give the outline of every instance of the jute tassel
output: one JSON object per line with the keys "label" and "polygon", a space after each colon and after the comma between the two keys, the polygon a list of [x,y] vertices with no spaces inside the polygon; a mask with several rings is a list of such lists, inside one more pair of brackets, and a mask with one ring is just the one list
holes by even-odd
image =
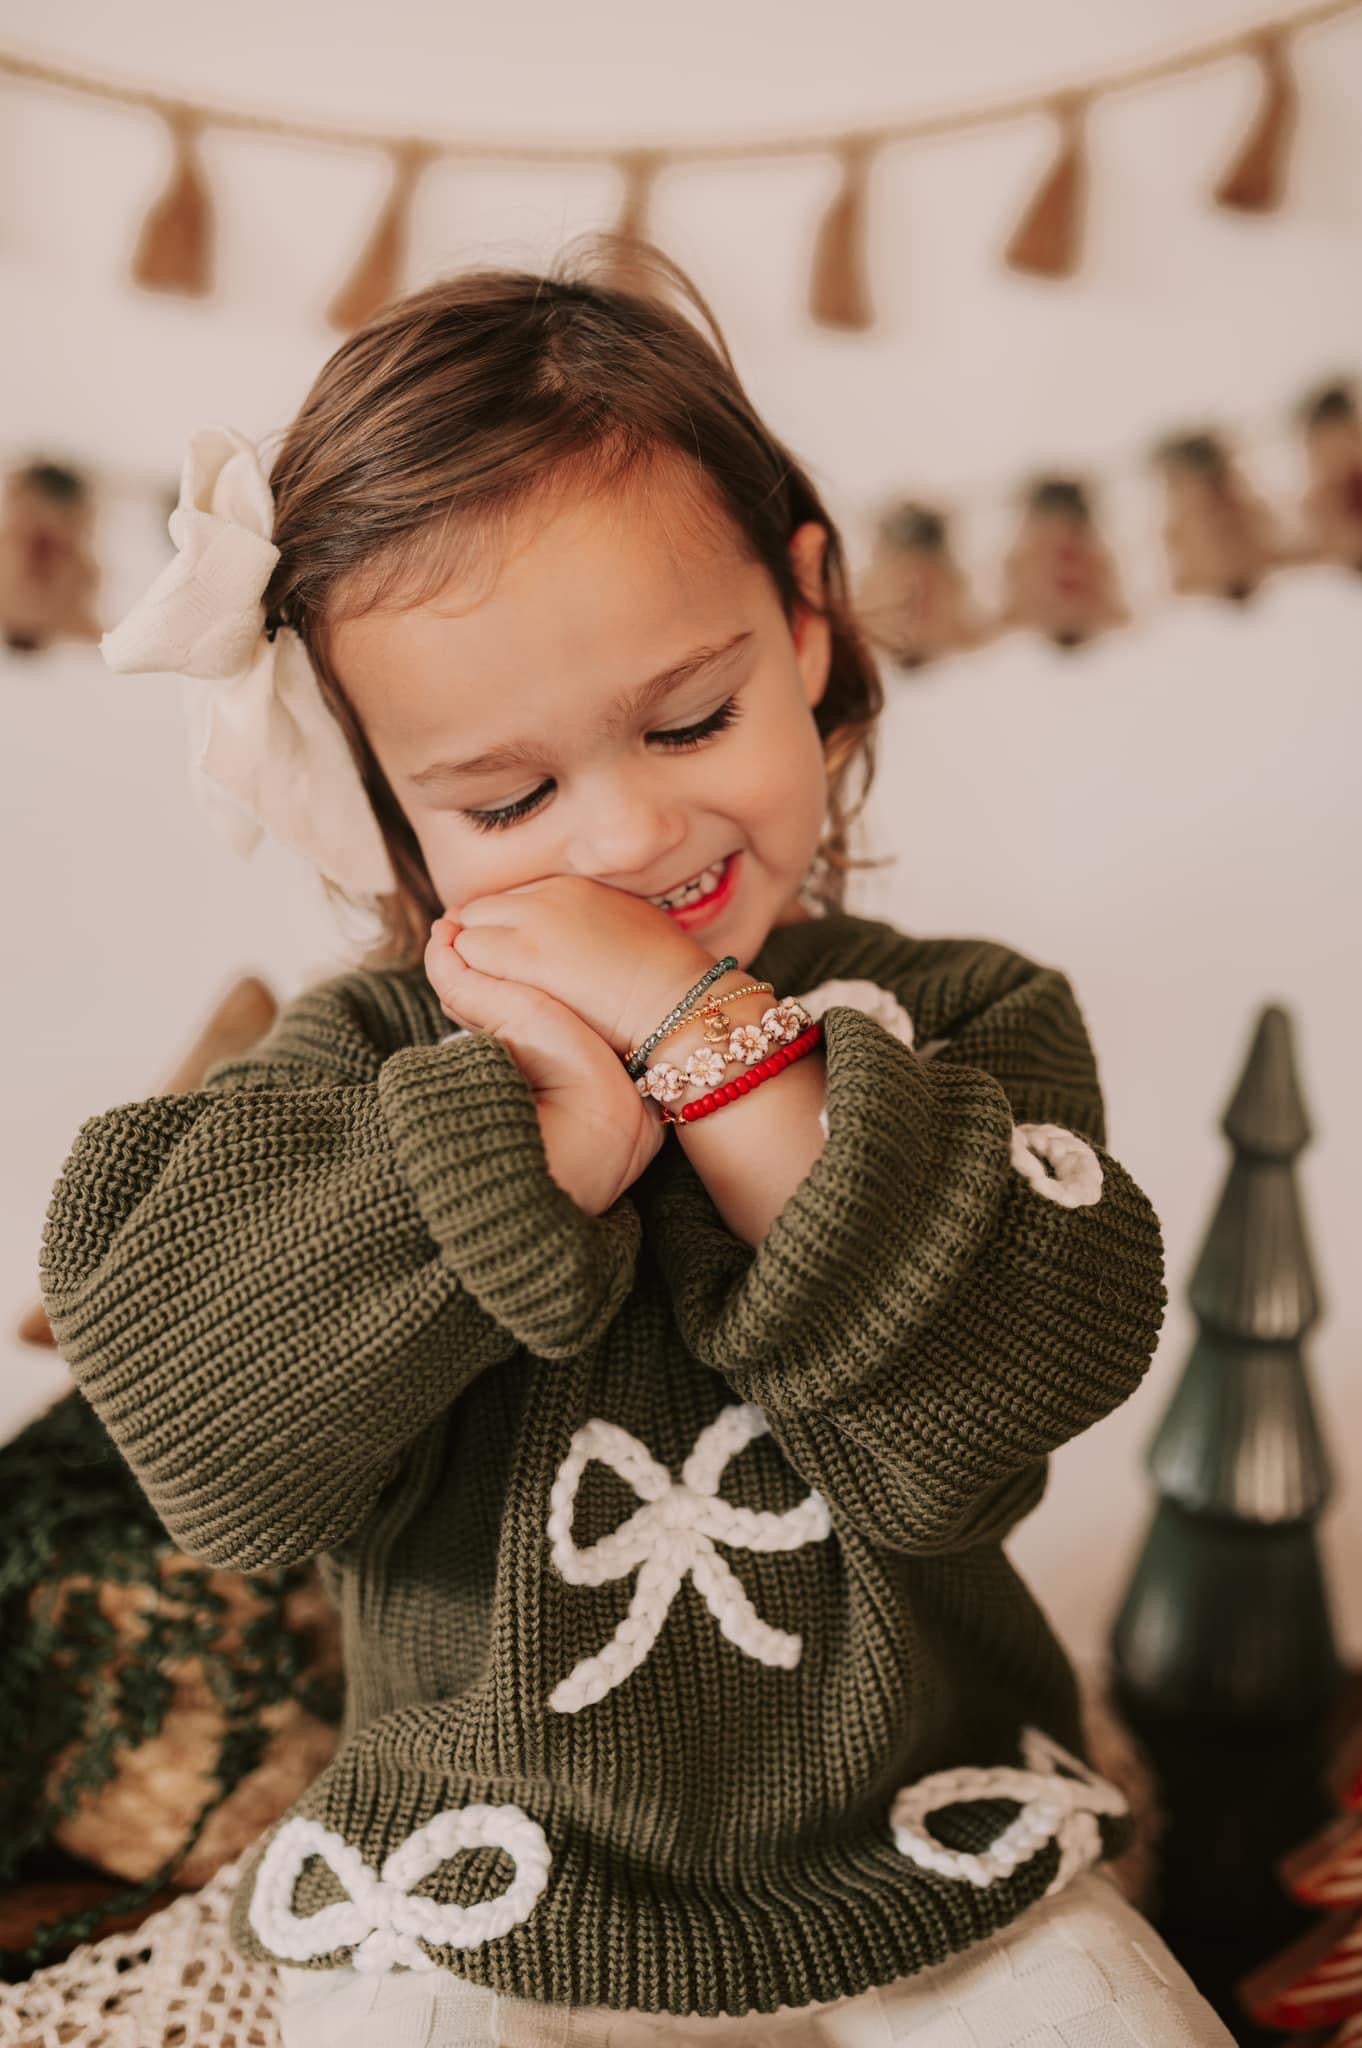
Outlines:
{"label": "jute tassel", "polygon": [[1087,102],[1080,96],[1060,98],[1053,105],[1060,131],[1059,150],[1043,183],[1023,215],[1005,248],[1005,262],[1016,271],[1050,277],[1067,277],[1076,271],[1080,259],[1087,178],[1084,120]]}
{"label": "jute tassel", "polygon": [[1284,195],[1289,147],[1295,123],[1297,95],[1288,61],[1285,37],[1274,31],[1259,37],[1251,47],[1262,72],[1262,94],[1248,135],[1231,167],[1214,190],[1218,205],[1247,212],[1267,212],[1278,208]]}
{"label": "jute tassel", "polygon": [[433,154],[426,145],[408,143],[392,149],[393,178],[387,202],[354,270],[327,310],[327,323],[344,332],[353,331],[400,291],[408,243],[411,204],[417,183]]}
{"label": "jute tassel", "polygon": [[813,259],[809,302],[812,318],[821,325],[850,330],[867,330],[875,323],[867,275],[868,182],[875,146],[863,139],[850,138],[841,146],[842,182],[819,227]]}
{"label": "jute tassel", "polygon": [[616,239],[613,253],[604,280],[610,288],[646,296],[656,289],[656,276],[635,258],[638,245],[650,240],[650,220],[654,182],[664,159],[657,153],[646,149],[620,153],[616,160],[624,181],[622,201],[614,232]]}
{"label": "jute tassel", "polygon": [[211,290],[213,222],[211,198],[198,158],[199,123],[192,109],[183,108],[166,115],[175,156],[170,181],[144,221],[133,260],[132,273],[135,282],[144,288],[201,297]]}

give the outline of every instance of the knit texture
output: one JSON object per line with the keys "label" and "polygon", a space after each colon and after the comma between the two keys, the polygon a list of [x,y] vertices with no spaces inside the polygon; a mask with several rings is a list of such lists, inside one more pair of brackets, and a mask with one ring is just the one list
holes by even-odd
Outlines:
{"label": "knit texture", "polygon": [[422,971],[342,974],[303,993],[253,1051],[213,1068],[195,1093],[116,1106],[81,1126],[51,1198],[40,1255],[45,1305],[71,1369],[178,1544],[206,1561],[247,1571],[317,1557],[342,1616],[348,1694],[338,1755],[244,1863],[230,1927],[247,1958],[369,1970],[442,1968],[517,1997],[714,2017],[849,1997],[964,1949],[1130,1837],[1119,1798],[1087,1772],[1073,1670],[1001,1545],[1044,1492],[1047,1454],[1128,1398],[1149,1365],[1165,1303],[1159,1226],[1148,1201],[1107,1152],[1094,1055],[1067,980],[990,941],[908,938],[884,924],[840,914],[775,930],[748,967],[785,996],[832,979],[873,982],[905,1008],[918,1052],[858,1008],[826,1009],[827,1147],[755,1249],[728,1232],[676,1136],[605,1216],[585,1216],[548,1175],[531,1092],[500,1040],[450,1031]]}

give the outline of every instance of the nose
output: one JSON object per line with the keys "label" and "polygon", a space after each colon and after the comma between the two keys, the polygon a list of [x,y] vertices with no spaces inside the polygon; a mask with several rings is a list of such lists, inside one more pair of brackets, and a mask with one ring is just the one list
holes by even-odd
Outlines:
{"label": "nose", "polygon": [[652,777],[635,769],[600,778],[579,788],[569,856],[574,872],[629,888],[651,879],[656,886],[666,886],[672,878],[666,870],[669,858],[684,842],[688,828],[685,813],[675,800],[665,795]]}

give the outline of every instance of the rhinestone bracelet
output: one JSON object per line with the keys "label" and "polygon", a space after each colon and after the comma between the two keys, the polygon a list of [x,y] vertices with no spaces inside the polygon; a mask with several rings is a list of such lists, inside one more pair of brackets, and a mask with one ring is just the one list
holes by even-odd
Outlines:
{"label": "rhinestone bracelet", "polygon": [[689,1085],[715,1089],[723,1080],[724,1066],[735,1061],[750,1068],[770,1051],[772,1046],[782,1046],[797,1038],[814,1020],[795,998],[787,998],[765,1010],[758,1024],[741,1024],[730,1030],[726,1046],[711,1043],[691,1051],[683,1068],[664,1060],[656,1063],[634,1081],[640,1093],[662,1104],[674,1103]]}
{"label": "rhinestone bracelet", "polygon": [[695,999],[725,973],[738,967],[736,956],[726,956],[714,964],[686,993],[654,1032],[625,1056],[625,1067],[631,1078],[637,1079],[642,1070],[647,1055],[673,1026],[684,1018]]}

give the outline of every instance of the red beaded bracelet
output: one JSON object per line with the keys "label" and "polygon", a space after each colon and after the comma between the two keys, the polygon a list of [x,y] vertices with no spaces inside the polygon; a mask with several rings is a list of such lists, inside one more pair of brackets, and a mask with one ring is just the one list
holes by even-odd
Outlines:
{"label": "red beaded bracelet", "polygon": [[676,1113],[664,1108],[661,1117],[662,1123],[693,1122],[747,1093],[814,1050],[823,1039],[822,1023],[814,1022],[789,1043],[752,1066],[734,1080],[683,1106]]}

